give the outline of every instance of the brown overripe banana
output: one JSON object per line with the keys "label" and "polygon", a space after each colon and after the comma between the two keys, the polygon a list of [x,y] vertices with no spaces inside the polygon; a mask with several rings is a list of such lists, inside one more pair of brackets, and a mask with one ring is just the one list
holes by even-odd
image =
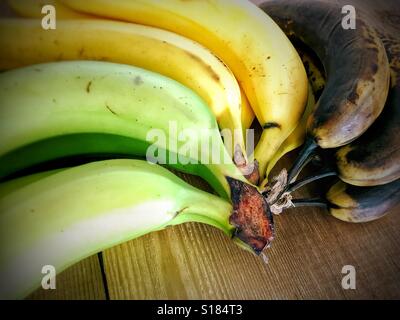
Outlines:
{"label": "brown overripe banana", "polygon": [[342,5],[326,1],[304,0],[291,1],[285,0],[264,2],[260,7],[273,18],[289,37],[296,37],[314,50],[323,63],[327,78],[327,83],[314,111],[309,117],[307,128],[308,137],[304,145],[303,149],[289,173],[288,182],[292,181],[300,169],[317,147],[326,148],[335,148],[349,143],[366,131],[379,115],[383,109],[388,92],[390,76],[388,59],[382,42],[368,17],[358,10],[355,29],[346,29],[342,27]]}

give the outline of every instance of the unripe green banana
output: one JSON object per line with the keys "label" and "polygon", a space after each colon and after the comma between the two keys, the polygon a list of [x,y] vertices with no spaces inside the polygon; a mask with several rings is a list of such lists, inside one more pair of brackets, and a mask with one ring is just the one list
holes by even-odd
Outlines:
{"label": "unripe green banana", "polygon": [[272,217],[268,213],[268,205],[255,187],[248,184],[238,168],[233,163],[223,144],[215,118],[201,98],[178,82],[155,73],[131,66],[104,62],[83,61],[44,64],[18,69],[0,74],[0,134],[2,141],[0,148],[0,179],[39,165],[45,165],[54,160],[91,157],[151,157],[158,152],[158,161],[165,151],[165,163],[179,170],[201,176],[221,195],[232,200],[235,214],[231,221],[238,229],[237,236],[247,242],[257,252],[261,251],[273,237]]}
{"label": "unripe green banana", "polygon": [[123,242],[166,227],[190,221],[205,223],[219,228],[229,236],[234,236],[235,227],[229,223],[233,209],[231,203],[216,196],[195,188],[185,182],[163,167],[139,160],[118,159],[94,162],[56,172],[40,178],[24,177],[29,183],[0,196],[0,299],[22,298],[38,287],[43,276],[41,272],[43,266],[52,265],[58,274],[69,266],[86,257]]}
{"label": "unripe green banana", "polygon": [[325,199],[297,199],[292,201],[294,207],[309,206],[320,206],[328,208],[330,214],[340,220],[348,222],[361,223],[376,220],[383,216],[392,208],[400,203],[400,179],[384,185],[369,187],[360,187],[349,185],[341,181],[338,182],[332,186],[326,195]]}
{"label": "unripe green banana", "polygon": [[[146,155],[147,147],[152,143],[145,138],[152,129],[161,129],[167,139],[167,145],[161,145],[162,141],[158,141],[158,146],[178,154],[183,142],[175,147],[168,139],[174,139],[168,125],[173,121],[176,128],[176,135],[186,129],[191,129],[194,133],[189,142],[193,147],[205,140],[213,138],[217,141],[215,145],[223,163],[212,165],[210,148],[195,149],[198,153],[188,155],[198,162],[207,163],[219,182],[213,184],[221,194],[229,195],[229,190],[223,175],[243,179],[240,173],[229,160],[221,157],[227,155],[219,135],[215,119],[201,99],[191,91],[170,79],[142,69],[124,65],[102,62],[81,61],[53,63],[32,66],[0,74],[0,114],[2,143],[0,147],[0,179],[30,166],[61,157],[88,154],[104,154],[109,148],[111,153]],[[22,148],[27,151],[31,146],[32,158],[22,157]],[[86,144],[84,134],[95,134],[96,138]],[[110,135],[111,137],[98,138],[102,135]],[[53,146],[46,148],[46,144]]]}
{"label": "unripe green banana", "polygon": [[4,197],[9,194],[30,184],[40,180],[51,175],[61,171],[65,169],[62,168],[58,168],[60,169],[56,169],[45,171],[39,172],[25,176],[20,177],[10,180],[5,183],[0,183],[0,198]]}

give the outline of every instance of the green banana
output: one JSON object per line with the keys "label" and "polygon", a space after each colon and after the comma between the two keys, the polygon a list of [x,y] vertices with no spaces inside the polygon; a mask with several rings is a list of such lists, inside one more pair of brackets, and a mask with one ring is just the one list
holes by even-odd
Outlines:
{"label": "green banana", "polygon": [[185,182],[163,167],[139,160],[117,159],[90,163],[49,174],[33,182],[30,176],[31,182],[0,197],[0,281],[0,299],[22,298],[38,287],[43,276],[41,272],[43,266],[52,265],[58,274],[69,266],[86,257],[123,242],[166,227],[192,221],[204,223],[217,227],[230,236],[234,236],[235,228],[229,221],[233,211],[231,203],[216,196],[195,188]]}
{"label": "green banana", "polygon": [[146,156],[148,160],[155,157],[159,160],[165,155],[163,162],[176,169],[200,176],[210,183],[220,195],[232,201],[235,213],[231,221],[237,228],[237,236],[249,244],[256,252],[260,252],[272,239],[273,232],[272,219],[268,212],[268,205],[256,187],[248,184],[225,150],[215,118],[201,98],[179,83],[158,74],[131,66],[104,62],[82,61],[41,64],[14,70],[0,74],[0,134],[2,141],[0,148],[0,178],[5,179],[39,165],[43,167],[56,160],[67,161],[72,158],[125,157]]}
{"label": "green banana", "polygon": [[0,183],[0,198],[1,198],[11,193],[28,185],[58,172],[60,172],[64,169],[52,169],[54,170],[42,171],[44,172],[39,172],[7,181],[6,183]]}
{"label": "green banana", "polygon": [[[172,138],[169,126],[171,121],[175,121],[177,134],[190,127],[194,133],[189,142],[194,146],[219,134],[212,129],[217,128],[215,119],[200,98],[184,87],[168,78],[131,66],[100,62],[80,61],[42,64],[7,72],[0,75],[0,108],[1,126],[0,131],[3,142],[0,148],[0,177],[3,178],[19,170],[59,157],[87,154],[98,154],[105,153],[109,147],[113,153],[145,155],[150,142],[146,139],[150,129],[161,129],[167,138]],[[200,154],[209,151],[198,148],[198,153],[189,155],[197,161],[202,156],[210,171],[214,174],[220,185],[213,184],[220,193],[229,196],[229,189],[223,176],[230,176],[243,180],[242,176],[227,159],[222,158],[226,152],[218,136],[216,147],[218,153],[225,162],[216,165],[211,163],[211,154]],[[91,146],[85,145],[85,137],[75,135],[87,134],[97,135],[88,142]],[[32,157],[22,157],[21,147],[25,150],[32,149]],[[180,145],[172,146],[169,150],[178,154]],[[118,137],[130,139],[121,142]],[[98,137],[108,133],[111,137]],[[171,147],[162,145],[158,142],[160,148]],[[50,144],[51,148],[45,148],[43,145]],[[37,149],[41,152],[33,154]]]}

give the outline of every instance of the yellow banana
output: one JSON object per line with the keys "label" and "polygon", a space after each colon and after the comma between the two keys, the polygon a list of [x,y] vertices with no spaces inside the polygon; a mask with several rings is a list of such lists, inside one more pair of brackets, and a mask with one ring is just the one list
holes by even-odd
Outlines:
{"label": "yellow banana", "polygon": [[56,0],[7,0],[8,5],[14,12],[23,17],[32,18],[41,18],[45,15],[41,11],[44,5],[52,5],[56,10],[56,17],[66,19],[82,19],[93,18],[92,16],[74,11]]}
{"label": "yellow banana", "polygon": [[277,162],[286,154],[302,145],[305,139],[307,120],[315,105],[315,99],[310,83],[309,88],[309,92],[308,99],[305,111],[300,121],[300,122],[296,128],[280,147],[277,152],[269,162],[267,168],[266,172],[266,176],[264,180],[261,184],[261,188],[265,187],[265,186],[268,181],[268,176],[271,171]]}
{"label": "yellow banana", "polygon": [[317,57],[314,57],[311,51],[303,46],[295,46],[300,56],[305,68],[309,82],[309,88],[307,105],[299,124],[296,128],[280,147],[278,151],[269,162],[267,167],[265,180],[261,183],[261,187],[264,187],[268,181],[269,174],[278,161],[287,153],[299,147],[304,143],[308,116],[310,115],[325,86],[325,77],[323,67]]}
{"label": "yellow banana", "polygon": [[248,100],[245,95],[245,94],[241,88],[242,103],[241,118],[242,127],[244,131],[248,129],[250,129],[252,122],[254,121],[255,115],[252,109]]}
{"label": "yellow banana", "polygon": [[[243,94],[243,101],[239,86],[233,74],[218,58],[205,48],[197,43],[176,34],[160,29],[136,24],[102,20],[69,20],[59,21],[55,30],[48,31],[41,28],[39,20],[3,19],[0,23],[0,45],[3,49],[0,53],[0,69],[7,69],[31,64],[61,60],[102,60],[134,65],[165,75],[176,80],[190,88],[201,96],[214,113],[221,129],[230,129],[235,145],[226,144],[231,148],[231,154],[236,156],[235,161],[242,168],[245,174],[247,160],[241,118],[241,103],[249,108]],[[244,121],[250,122],[248,116]]]}
{"label": "yellow banana", "polygon": [[295,49],[288,39],[272,19],[255,5],[248,1],[236,0],[185,1],[175,0],[164,1],[154,0],[130,1],[126,0],[62,0],[64,4],[78,11],[101,16],[155,26],[175,32],[193,39],[206,46],[222,59],[231,69],[242,87],[259,122],[265,129],[255,151],[255,158],[259,161],[260,172],[264,173],[268,163],[284,140],[288,137],[297,125],[303,113],[307,98],[307,79],[305,71],[300,59]]}

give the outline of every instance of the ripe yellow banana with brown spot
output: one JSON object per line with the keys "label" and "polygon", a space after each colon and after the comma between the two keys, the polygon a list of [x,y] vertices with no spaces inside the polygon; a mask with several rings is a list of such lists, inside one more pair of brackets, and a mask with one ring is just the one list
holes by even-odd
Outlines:
{"label": "ripe yellow banana with brown spot", "polygon": [[268,182],[269,174],[278,161],[287,153],[301,146],[304,142],[306,134],[306,130],[308,117],[314,109],[316,100],[320,97],[325,85],[324,73],[319,61],[308,48],[294,44],[301,58],[305,68],[309,82],[309,89],[307,105],[299,124],[296,128],[284,142],[271,160],[269,161],[264,181],[260,185],[262,189],[265,187]]}

